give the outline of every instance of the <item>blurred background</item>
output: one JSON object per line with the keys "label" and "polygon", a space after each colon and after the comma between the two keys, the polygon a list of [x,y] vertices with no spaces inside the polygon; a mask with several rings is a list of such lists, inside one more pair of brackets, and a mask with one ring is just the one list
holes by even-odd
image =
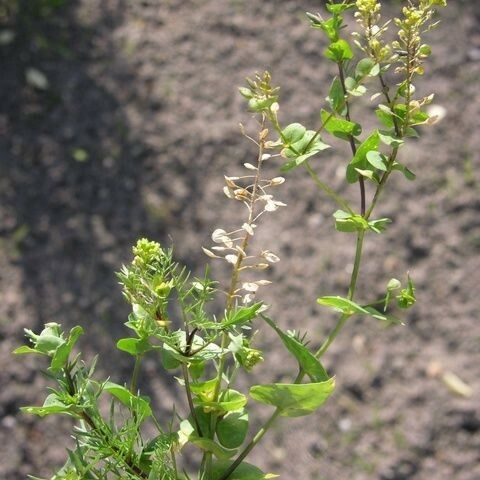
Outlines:
{"label": "blurred background", "polygon": [[[25,479],[28,474],[47,477],[64,462],[70,421],[56,418],[41,420],[18,413],[21,405],[43,403],[47,381],[37,371],[44,365],[36,358],[13,358],[11,351],[23,342],[23,328],[39,329],[44,322],[59,322],[67,328],[80,323],[88,332],[81,344],[89,355],[100,352],[99,373],[119,381],[131,369],[130,359],[114,349],[128,312],[114,274],[131,256],[131,246],[140,235],[175,246],[176,258],[200,274],[206,261],[200,247],[209,245],[212,229],[239,225],[237,205],[222,197],[223,174],[237,174],[242,163],[254,159],[254,147],[239,134],[238,121],[255,128],[236,87],[256,71],[271,70],[274,83],[281,85],[281,113],[284,123],[297,121],[312,127],[318,125],[318,114],[334,72],[322,56],[324,41],[320,33],[309,28],[303,12],[321,9],[323,2],[316,0],[0,0],[0,295],[0,479]],[[402,150],[402,159],[418,175],[415,183],[393,175],[389,193],[377,213],[395,221],[383,237],[368,236],[358,298],[380,294],[391,277],[405,278],[408,269],[416,282],[419,304],[408,315],[407,327],[384,328],[370,319],[353,319],[325,357],[325,365],[337,378],[337,393],[317,415],[278,423],[250,460],[289,479],[474,480],[480,479],[480,155],[480,9],[477,1],[451,0],[438,29],[428,35],[434,53],[418,89],[425,94],[436,92],[436,107],[444,119]],[[278,194],[289,208],[271,214],[256,236],[257,246],[275,251],[282,259],[268,276],[275,283],[263,291],[272,315],[283,328],[309,329],[313,345],[319,345],[335,320],[314,303],[319,295],[344,294],[352,267],[354,237],[333,231],[331,215],[335,208],[315,187],[302,171],[294,171]],[[254,380],[288,381],[295,369],[273,333],[261,330],[258,343],[272,354],[254,373]],[[146,361],[141,383],[161,413],[168,413],[178,394],[171,376],[166,376],[153,356]],[[316,171],[355,203],[358,190],[344,186],[345,151],[340,146],[313,160]],[[385,2],[385,17],[402,2]],[[373,112],[353,106],[353,118]],[[268,170],[275,176],[279,166],[272,163]],[[267,412],[259,409],[256,426]],[[222,276],[223,263],[213,271]]]}

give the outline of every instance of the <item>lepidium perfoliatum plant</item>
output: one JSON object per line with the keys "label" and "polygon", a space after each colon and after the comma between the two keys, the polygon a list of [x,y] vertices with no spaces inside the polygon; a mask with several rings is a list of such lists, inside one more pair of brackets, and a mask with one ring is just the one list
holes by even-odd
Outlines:
{"label": "lepidium perfoliatum plant", "polygon": [[[33,353],[48,357],[47,375],[54,384],[42,406],[26,407],[22,410],[42,417],[56,413],[74,418],[73,443],[66,463],[52,479],[127,479],[258,480],[276,477],[245,461],[279,417],[313,415],[333,393],[336,383],[320,362],[339,333],[356,316],[366,316],[387,324],[402,324],[396,315],[416,302],[413,282],[406,274],[404,282],[391,278],[381,298],[356,299],[364,240],[384,232],[391,220],[374,216],[391,176],[398,173],[413,181],[415,175],[399,154],[405,142],[418,136],[418,127],[435,123],[425,109],[434,96],[416,96],[415,80],[423,74],[430,47],[422,41],[422,35],[434,26],[435,8],[445,6],[445,0],[408,0],[397,19],[383,21],[379,0],[360,0],[326,3],[326,13],[307,13],[311,26],[326,37],[327,45],[323,53],[335,73],[315,129],[309,129],[299,123],[281,124],[279,109],[279,88],[273,86],[269,73],[254,76],[241,91],[258,123],[257,133],[241,131],[259,149],[256,158],[245,163],[243,176],[225,176],[225,197],[238,204],[238,222],[214,230],[211,243],[203,249],[208,258],[224,260],[231,276],[224,286],[211,279],[207,267],[202,278],[196,278],[174,261],[171,249],[142,238],[133,249],[133,260],[117,274],[125,297],[133,308],[126,324],[130,335],[119,340],[116,347],[132,357],[132,377],[122,384],[95,378],[95,362],[89,364],[72,351],[83,329],[79,325],[66,334],[58,323],[48,323],[40,334],[26,331],[30,344],[16,349],[17,354]],[[277,196],[285,180],[283,176],[265,177],[264,162],[279,164],[281,173],[303,167],[319,189],[338,208],[333,214],[336,231],[356,237],[352,275],[344,296],[321,296],[316,302],[339,313],[335,326],[317,349],[310,347],[307,334],[284,331],[277,320],[270,318],[259,293],[270,282],[264,278],[264,271],[280,260],[270,249],[252,250],[251,242],[265,215],[281,215],[286,206]],[[298,362],[298,371],[289,383],[261,383],[241,392],[250,372],[269,353],[260,351],[253,332],[262,328],[273,328],[288,353]],[[174,375],[186,397],[184,402],[173,407],[171,418],[156,418],[150,400],[139,391],[138,380],[146,355],[157,356],[166,375]],[[321,177],[322,165],[334,142],[345,142],[351,152],[344,162],[347,183],[358,185],[359,201],[354,204],[341,196]],[[256,402],[272,407],[272,413],[257,432],[249,428],[249,407]],[[374,110],[378,127],[366,132],[362,131],[362,120]],[[353,12],[358,30],[350,35],[344,26],[344,15]],[[358,99],[368,94],[368,108],[361,114]],[[214,312],[220,295],[224,298],[223,310]],[[152,438],[146,438],[146,432],[156,431]]]}

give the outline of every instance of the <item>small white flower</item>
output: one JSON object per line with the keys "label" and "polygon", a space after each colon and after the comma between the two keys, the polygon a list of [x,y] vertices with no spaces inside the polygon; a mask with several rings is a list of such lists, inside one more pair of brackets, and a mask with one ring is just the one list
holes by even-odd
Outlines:
{"label": "small white flower", "polygon": [[244,163],[245,168],[249,169],[250,170],[257,170],[257,167],[256,167],[250,163]]}

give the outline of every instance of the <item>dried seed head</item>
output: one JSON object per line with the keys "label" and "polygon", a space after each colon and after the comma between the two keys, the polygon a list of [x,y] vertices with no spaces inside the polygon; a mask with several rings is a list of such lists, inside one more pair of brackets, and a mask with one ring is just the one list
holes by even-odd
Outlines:
{"label": "dried seed head", "polygon": [[221,243],[223,242],[223,238],[225,237],[227,233],[225,230],[221,229],[215,229],[211,236],[212,240],[216,243]]}
{"label": "dried seed head", "polygon": [[233,254],[230,254],[225,256],[225,260],[233,265],[235,265],[236,264],[238,260],[238,256]]}
{"label": "dried seed head", "polygon": [[272,252],[268,250],[266,250],[262,252],[261,255],[267,262],[272,263],[276,263],[280,261],[280,258]]}
{"label": "dried seed head", "polygon": [[232,190],[227,186],[225,186],[224,188],[223,186],[223,191],[226,196],[230,199],[234,199],[235,197]]}
{"label": "dried seed head", "polygon": [[259,286],[257,283],[253,282],[246,282],[242,284],[242,288],[248,292],[256,293],[259,287]]}
{"label": "dried seed head", "polygon": [[210,250],[203,247],[202,248],[203,252],[209,257],[212,258],[222,258],[215,254]]}
{"label": "dried seed head", "polygon": [[285,182],[285,178],[283,177],[275,177],[270,181],[270,185],[275,186],[283,184]]}
{"label": "dried seed head", "polygon": [[244,223],[242,226],[242,229],[246,231],[250,236],[253,236],[254,234],[253,224]]}

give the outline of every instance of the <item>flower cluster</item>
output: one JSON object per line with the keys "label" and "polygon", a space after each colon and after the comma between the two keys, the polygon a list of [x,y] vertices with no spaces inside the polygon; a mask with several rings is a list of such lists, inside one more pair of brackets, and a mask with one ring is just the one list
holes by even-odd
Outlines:
{"label": "flower cluster", "polygon": [[240,282],[240,273],[247,270],[265,270],[272,264],[279,261],[279,257],[269,250],[265,249],[254,255],[250,255],[247,251],[250,239],[254,236],[258,220],[266,213],[275,211],[286,204],[276,199],[272,193],[272,189],[284,183],[285,179],[281,177],[266,179],[261,177],[263,163],[273,156],[264,152],[268,146],[267,138],[268,130],[262,127],[257,140],[247,136],[251,140],[255,142],[259,149],[259,153],[256,164],[245,163],[244,167],[248,172],[242,176],[225,176],[226,185],[223,190],[227,198],[240,202],[246,207],[247,213],[246,221],[239,228],[228,231],[222,228],[217,228],[212,234],[211,238],[215,245],[209,249],[203,248],[204,253],[211,258],[222,258],[233,267],[231,289],[227,294],[231,303],[234,298],[242,297],[242,303],[247,304],[253,301],[259,288],[270,283],[266,280],[260,280]]}
{"label": "flower cluster", "polygon": [[402,10],[402,18],[395,18],[395,23],[399,29],[398,34],[398,40],[392,43],[393,48],[399,53],[399,60],[400,66],[396,68],[396,72],[406,72],[407,76],[411,79],[414,74],[423,75],[424,71],[422,64],[425,58],[430,55],[431,51],[429,46],[421,43],[421,35],[436,26],[437,22],[432,22],[436,6],[446,6],[446,0],[420,0],[417,6],[410,2]]}
{"label": "flower cluster", "polygon": [[175,284],[172,274],[176,267],[172,260],[172,251],[162,249],[159,243],[141,238],[133,248],[134,257],[130,265],[124,266],[117,275],[123,288],[123,293],[128,302],[133,305],[136,320],[145,323],[145,329],[152,320],[158,326],[165,327],[169,326],[168,313],[168,298]]}
{"label": "flower cluster", "polygon": [[392,51],[390,46],[384,42],[382,36],[386,31],[390,22],[380,25],[381,16],[380,12],[381,8],[380,2],[376,0],[357,0],[355,5],[357,10],[355,13],[355,18],[362,29],[362,33],[354,32],[352,35],[357,46],[369,56],[374,59],[377,63],[386,63],[390,61],[392,56]]}

